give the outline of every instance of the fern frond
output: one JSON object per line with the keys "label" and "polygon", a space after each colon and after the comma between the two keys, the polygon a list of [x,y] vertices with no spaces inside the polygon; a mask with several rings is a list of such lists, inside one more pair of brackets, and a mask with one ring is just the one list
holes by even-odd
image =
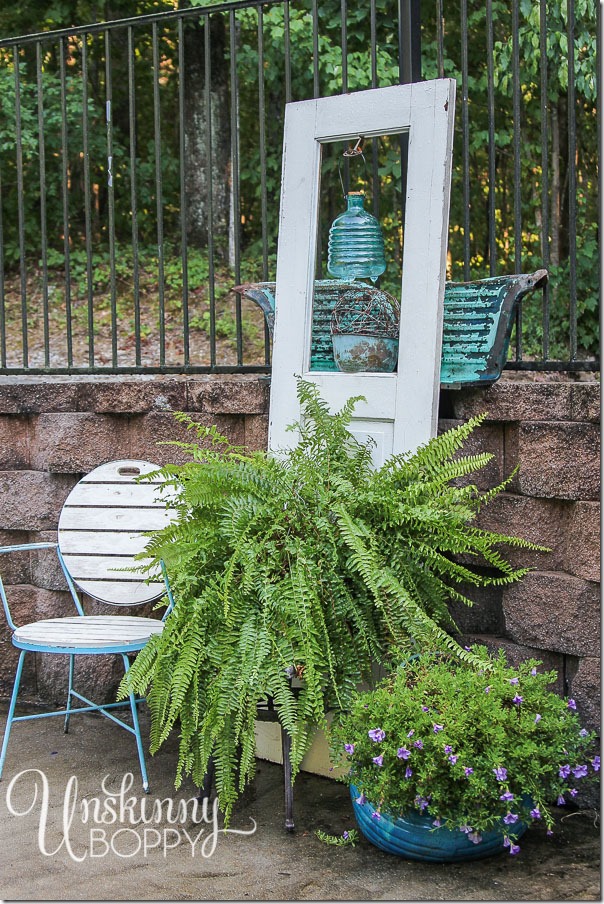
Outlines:
{"label": "fern frond", "polygon": [[[168,465],[155,471],[152,479],[166,481],[166,502],[176,517],[166,529],[151,533],[141,570],[148,574],[163,560],[169,572],[176,603],[162,632],[141,652],[119,689],[122,696],[131,690],[146,693],[151,715],[151,746],[155,752],[178,725],[179,747],[175,781],[177,785],[189,774],[201,785],[210,757],[214,758],[219,799],[227,822],[236,798],[253,774],[256,752],[254,726],[257,705],[270,697],[290,738],[292,767],[296,774],[316,726],[326,728],[326,709],[348,709],[360,681],[370,677],[373,662],[386,665],[403,650],[429,648],[449,651],[479,667],[486,667],[478,655],[460,648],[447,629],[455,627],[447,608],[452,599],[471,605],[463,591],[465,585],[505,584],[520,579],[525,569],[511,567],[501,550],[507,545],[536,550],[532,543],[476,528],[474,521],[479,510],[507,486],[508,480],[484,494],[471,478],[490,461],[489,453],[463,455],[463,443],[484,419],[484,414],[435,438],[411,455],[393,456],[380,470],[372,469],[370,443],[360,443],[349,430],[357,397],[332,414],[315,385],[299,381],[300,416],[297,445],[278,456],[248,451],[229,442],[216,428],[198,424],[184,412],[176,418],[191,433],[191,441],[172,444],[191,459],[183,465]],[[294,669],[301,678],[301,687],[292,688],[289,676]]]}

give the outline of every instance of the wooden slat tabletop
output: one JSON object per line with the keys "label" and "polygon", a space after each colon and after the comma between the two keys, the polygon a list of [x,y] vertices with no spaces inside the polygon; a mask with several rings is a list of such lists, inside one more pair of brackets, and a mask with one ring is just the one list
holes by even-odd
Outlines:
{"label": "wooden slat tabletop", "polygon": [[166,590],[160,574],[148,585],[145,580],[146,575],[124,569],[138,568],[145,563],[133,557],[143,551],[149,541],[144,532],[166,527],[176,514],[167,508],[168,495],[162,488],[162,481],[136,483],[138,477],[157,470],[157,466],[147,461],[123,460],[102,465],[90,472],[73,488],[66,501],[59,520],[58,542],[67,567],[77,586],[87,594],[101,601],[117,605],[133,605],[157,599]]}

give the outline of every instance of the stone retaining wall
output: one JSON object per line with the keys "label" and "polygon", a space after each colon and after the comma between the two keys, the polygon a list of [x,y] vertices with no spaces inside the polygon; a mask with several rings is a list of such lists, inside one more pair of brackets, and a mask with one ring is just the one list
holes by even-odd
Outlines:
{"label": "stone retaining wall", "polygon": [[[504,647],[512,661],[534,655],[559,671],[558,689],[575,697],[585,725],[599,726],[600,663],[599,566],[599,432],[600,388],[596,382],[524,382],[503,380],[490,389],[442,393],[440,428],[444,429],[485,410],[489,418],[471,440],[471,450],[493,452],[493,462],[478,476],[481,487],[492,486],[519,465],[520,469],[507,491],[481,514],[483,525],[503,533],[517,534],[550,547],[550,553],[513,550],[511,559],[534,568],[521,584],[474,593],[475,607],[454,612],[465,637],[483,640],[490,648]],[[266,447],[268,420],[268,380],[256,377],[0,378],[0,545],[54,539],[60,510],[68,493],[82,475],[102,462],[118,458],[141,458],[160,463],[183,460],[184,456],[172,446],[155,445],[160,440],[187,439],[187,430],[173,419],[172,410],[184,410],[204,424],[216,424],[233,442],[257,449]],[[45,552],[1,557],[0,568],[17,623],[55,614],[72,614],[71,602],[52,555]],[[25,686],[30,695],[62,703],[66,682],[66,657],[29,657]],[[82,662],[76,677],[85,694],[104,693],[119,677],[118,665],[100,658]],[[0,695],[8,695],[17,661],[7,628],[0,632]]]}

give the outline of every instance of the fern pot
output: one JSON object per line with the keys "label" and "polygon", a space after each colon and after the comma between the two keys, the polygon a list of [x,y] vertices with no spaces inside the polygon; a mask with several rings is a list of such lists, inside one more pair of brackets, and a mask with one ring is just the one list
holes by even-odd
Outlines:
{"label": "fern pot", "polygon": [[[481,842],[477,844],[471,841],[466,834],[458,830],[452,831],[443,826],[434,829],[432,817],[413,811],[397,818],[392,818],[382,813],[379,819],[373,816],[377,809],[369,802],[358,804],[359,791],[351,784],[350,791],[356,820],[360,830],[366,839],[381,850],[408,859],[438,863],[467,861],[481,859],[501,853],[505,850],[504,844],[505,830],[483,833]],[[519,837],[526,831],[527,826],[523,823],[517,823],[514,827],[514,834]]]}

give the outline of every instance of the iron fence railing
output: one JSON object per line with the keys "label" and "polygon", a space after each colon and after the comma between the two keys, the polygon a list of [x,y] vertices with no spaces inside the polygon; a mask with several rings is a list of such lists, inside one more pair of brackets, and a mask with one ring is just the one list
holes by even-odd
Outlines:
{"label": "iron fence railing", "polygon": [[[455,75],[462,93],[453,191],[462,193],[461,209],[452,206],[453,235],[460,230],[462,279],[545,266],[552,276],[544,289],[539,313],[532,302],[517,311],[513,358],[507,366],[516,369],[599,369],[598,311],[599,307],[598,233],[599,217],[598,125],[601,107],[600,62],[600,9],[574,0],[560,5],[540,0],[528,5],[515,0],[508,3],[489,0],[479,6],[470,0],[459,0],[460,25],[458,34],[443,13],[443,0],[437,0],[436,68],[424,45],[424,74]],[[482,209],[475,179],[484,188]]]}
{"label": "iron fence railing", "polygon": [[[284,106],[289,101],[438,76],[457,77],[458,94],[449,258],[450,277],[461,280],[546,266],[552,272],[551,284],[518,315],[511,368],[595,370],[598,366],[597,183],[600,43],[595,9],[579,0],[556,5],[537,0],[528,11],[516,0],[435,0],[420,7],[420,0],[329,0],[241,0],[0,40],[0,373],[263,372],[270,370],[270,340],[260,312],[231,290],[241,282],[274,278]],[[364,178],[382,223],[389,252],[400,265],[404,246],[400,214],[404,196],[405,144],[373,139]],[[339,211],[337,147],[324,152],[320,241],[324,248],[329,222]]]}

